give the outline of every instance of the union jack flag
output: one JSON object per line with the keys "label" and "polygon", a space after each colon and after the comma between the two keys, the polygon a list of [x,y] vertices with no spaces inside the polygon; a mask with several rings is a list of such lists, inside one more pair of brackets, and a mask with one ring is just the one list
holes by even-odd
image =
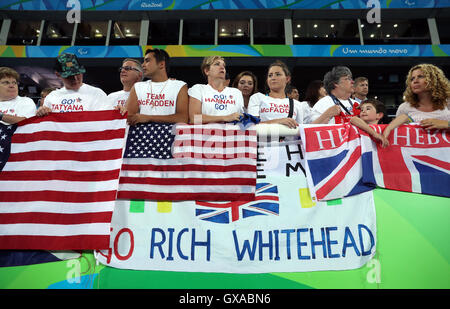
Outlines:
{"label": "union jack flag", "polygon": [[363,182],[363,167],[361,159],[363,155],[361,148],[360,133],[357,128],[349,124],[343,124],[339,125],[315,126],[301,126],[301,137],[303,145],[308,184],[311,194],[312,200],[330,200],[353,195],[372,190],[375,186],[371,184],[367,184]]}
{"label": "union jack flag", "polygon": [[363,164],[367,167],[364,171],[364,182],[375,184],[381,187],[388,189],[450,197],[450,142],[448,131],[426,130],[417,125],[405,125],[398,128],[392,132],[389,138],[390,146],[386,148],[378,147],[374,147],[373,143],[362,145],[369,150],[363,158]]}
{"label": "union jack flag", "polygon": [[212,222],[225,224],[237,221],[242,218],[246,218],[259,215],[279,215],[279,207],[278,186],[268,183],[257,183],[256,186],[255,200],[250,202],[246,201],[220,202],[208,202],[196,201],[196,215],[199,219]]}

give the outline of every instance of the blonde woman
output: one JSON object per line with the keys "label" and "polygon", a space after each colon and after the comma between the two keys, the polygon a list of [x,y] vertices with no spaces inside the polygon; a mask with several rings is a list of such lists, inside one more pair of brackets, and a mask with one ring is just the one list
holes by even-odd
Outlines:
{"label": "blonde woman", "polygon": [[239,89],[225,86],[224,84],[226,76],[226,64],[224,58],[220,56],[205,57],[201,66],[202,73],[207,80],[207,84],[196,84],[188,90],[189,100],[189,123],[196,123],[233,122],[231,121],[239,120],[240,116],[244,111],[244,103],[242,94]]}
{"label": "blonde woman", "polygon": [[420,123],[425,129],[448,129],[450,120],[450,111],[446,101],[450,96],[450,83],[441,69],[431,64],[420,64],[411,68],[407,76],[406,83],[406,89],[404,93],[405,102],[400,105],[396,113],[396,117],[386,128],[383,133],[384,137],[388,137],[391,131],[404,123],[413,122]]}

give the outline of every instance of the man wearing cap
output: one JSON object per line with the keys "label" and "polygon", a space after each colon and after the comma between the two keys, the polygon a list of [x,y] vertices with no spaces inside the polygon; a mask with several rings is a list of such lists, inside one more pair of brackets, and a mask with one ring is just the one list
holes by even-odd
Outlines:
{"label": "man wearing cap", "polygon": [[65,53],[57,56],[54,68],[56,75],[62,80],[64,87],[52,92],[46,97],[43,105],[38,110],[36,115],[43,116],[51,112],[67,112],[88,111],[111,110],[112,106],[108,103],[106,93],[99,88],[83,83],[83,75],[86,71],[84,67],[80,64],[78,58],[73,54]]}
{"label": "man wearing cap", "polygon": [[122,65],[119,69],[120,77],[120,81],[123,85],[123,89],[119,91],[113,92],[108,95],[109,102],[113,108],[119,108],[122,106],[124,106],[129,96],[131,89],[136,82],[142,81],[143,77],[143,71],[142,66],[140,62],[134,59],[130,58],[123,59]]}

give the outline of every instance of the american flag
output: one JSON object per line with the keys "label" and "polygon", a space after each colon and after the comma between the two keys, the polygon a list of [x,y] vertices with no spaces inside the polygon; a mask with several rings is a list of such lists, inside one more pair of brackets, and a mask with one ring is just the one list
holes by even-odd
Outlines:
{"label": "american flag", "polygon": [[305,125],[300,128],[305,160],[307,174],[307,178],[312,198],[318,200],[330,200],[353,195],[374,189],[374,185],[363,183],[362,153],[359,129],[349,124],[342,124],[340,125],[333,125],[321,126]]}
{"label": "american flag", "polygon": [[394,130],[389,137],[390,146],[385,148],[380,147],[372,142],[368,143],[363,143],[363,147],[368,149],[364,152],[368,155],[363,156],[364,172],[364,181],[388,189],[441,196],[450,197],[450,141],[448,131],[442,130],[425,130],[420,125],[412,124],[410,125],[403,125]]}
{"label": "american flag", "polygon": [[126,119],[117,111],[100,111],[92,112],[55,113],[45,117],[33,117],[19,123],[9,143],[8,139],[14,128],[1,125],[0,139],[2,143],[0,147],[0,161],[5,163],[0,173],[0,249],[30,249],[61,250],[104,249],[109,247],[110,223],[115,202],[125,137]]}
{"label": "american flag", "polygon": [[268,183],[256,183],[256,192],[254,201],[213,202],[206,202],[196,201],[196,217],[202,220],[218,223],[229,223],[234,222],[242,218],[246,218],[254,216],[265,215],[279,215],[279,207],[278,186]]}
{"label": "american flag", "polygon": [[130,127],[120,179],[118,198],[123,199],[140,199],[172,201],[177,200],[200,200],[217,201],[252,200],[255,194],[256,178],[256,151],[257,143],[256,131],[251,128],[244,131],[237,125],[221,124],[196,125],[147,123]]}

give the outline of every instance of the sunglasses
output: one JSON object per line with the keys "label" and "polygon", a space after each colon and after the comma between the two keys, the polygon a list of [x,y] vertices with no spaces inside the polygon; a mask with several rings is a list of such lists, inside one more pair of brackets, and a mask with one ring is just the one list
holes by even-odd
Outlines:
{"label": "sunglasses", "polygon": [[123,70],[127,71],[134,70],[138,72],[142,72],[140,70],[134,67],[128,66],[122,66],[124,67],[119,67],[118,72],[119,70],[119,73]]}

